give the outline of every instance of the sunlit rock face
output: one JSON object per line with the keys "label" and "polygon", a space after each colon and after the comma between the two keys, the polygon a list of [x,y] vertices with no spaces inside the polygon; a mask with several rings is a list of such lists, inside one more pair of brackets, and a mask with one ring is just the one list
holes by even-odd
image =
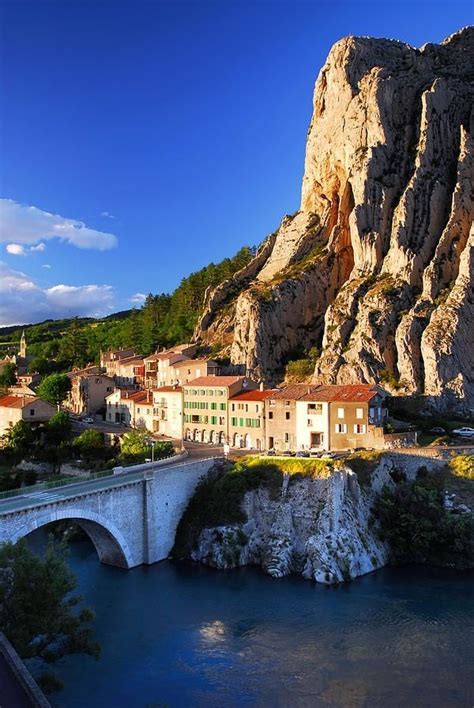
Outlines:
{"label": "sunlit rock face", "polygon": [[322,349],[314,374],[315,381],[325,383],[378,382],[389,379],[401,394],[421,393],[436,408],[469,408],[474,398],[474,236],[473,221],[474,89],[473,82],[474,28],[469,27],[449,37],[440,45],[428,44],[418,50],[395,40],[348,37],[334,44],[316,82],[312,117],[308,133],[300,211],[284,218],[278,230],[266,239],[253,262],[216,290],[208,293],[205,311],[195,335],[203,341],[221,345],[235,363],[245,364],[253,375],[274,383],[281,372],[281,365],[290,353],[316,345]]}

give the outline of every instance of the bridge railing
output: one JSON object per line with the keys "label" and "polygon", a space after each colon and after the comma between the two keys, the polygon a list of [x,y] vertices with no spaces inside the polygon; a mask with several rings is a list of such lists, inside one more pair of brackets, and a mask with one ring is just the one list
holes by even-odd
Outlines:
{"label": "bridge railing", "polygon": [[[113,468],[82,476],[54,479],[49,481],[39,482],[34,485],[21,487],[0,493],[0,501],[14,497],[26,495],[70,485],[80,484],[86,482],[102,478],[116,475],[116,468]],[[158,462],[171,459],[178,456],[173,454],[151,463],[126,465],[121,468],[121,474],[126,474],[127,471],[131,471],[140,467],[147,468],[153,468],[153,464],[157,465]]]}

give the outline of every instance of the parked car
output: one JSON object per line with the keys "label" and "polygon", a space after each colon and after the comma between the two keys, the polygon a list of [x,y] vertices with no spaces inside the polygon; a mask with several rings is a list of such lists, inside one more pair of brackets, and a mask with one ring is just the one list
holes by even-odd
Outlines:
{"label": "parked car", "polygon": [[82,420],[83,423],[92,424],[94,423],[94,419],[91,417],[83,417]]}
{"label": "parked car", "polygon": [[302,457],[306,458],[310,456],[310,455],[309,451],[305,450],[299,450],[301,451],[297,451],[295,456],[298,457]]}
{"label": "parked car", "polygon": [[333,459],[336,457],[336,453],[328,451],[329,452],[325,452],[321,455],[321,459]]}
{"label": "parked car", "polygon": [[322,451],[318,448],[310,448],[309,453],[311,458],[312,457],[319,457],[322,453]]}
{"label": "parked car", "polygon": [[446,433],[446,431],[443,427],[439,426],[436,426],[429,430],[429,432],[432,434],[442,435]]}
{"label": "parked car", "polygon": [[453,434],[459,436],[470,437],[474,436],[474,428],[468,427],[461,427],[463,428],[456,429],[452,431]]}
{"label": "parked car", "polygon": [[295,452],[288,450],[286,450],[281,453],[282,456],[291,456],[291,457],[295,456]]}
{"label": "parked car", "polygon": [[276,453],[274,449],[272,448],[266,452],[266,456],[275,456]]}

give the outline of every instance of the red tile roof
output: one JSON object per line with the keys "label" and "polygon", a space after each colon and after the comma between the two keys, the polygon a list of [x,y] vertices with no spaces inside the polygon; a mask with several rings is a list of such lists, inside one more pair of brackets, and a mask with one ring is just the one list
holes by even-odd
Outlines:
{"label": "red tile roof", "polygon": [[169,385],[171,386],[164,386],[157,388],[152,388],[153,392],[157,393],[164,392],[162,393],[169,392],[177,392],[181,393],[182,391],[182,387],[180,386],[173,386]]}
{"label": "red tile roof", "polygon": [[248,380],[243,376],[202,376],[204,377],[199,377],[189,382],[185,385],[187,388],[195,386],[217,386],[226,387],[238,382]]}
{"label": "red tile roof", "polygon": [[304,396],[309,393],[317,387],[306,384],[292,384],[284,387],[284,388],[275,390],[270,398],[281,400],[290,400],[294,401],[299,400]]}
{"label": "red tile roof", "polygon": [[268,398],[272,396],[275,392],[275,390],[268,389],[266,390],[253,390],[238,394],[231,397],[230,400],[232,401],[236,400],[241,401],[263,401]]}
{"label": "red tile roof", "polygon": [[355,385],[332,385],[315,387],[311,392],[303,396],[300,400],[308,401],[335,402],[367,402],[377,395],[378,391],[374,385],[368,384],[357,384]]}
{"label": "red tile roof", "polygon": [[22,408],[33,403],[38,400],[41,400],[37,397],[28,396],[22,395],[6,395],[0,399],[0,407],[17,408]]}

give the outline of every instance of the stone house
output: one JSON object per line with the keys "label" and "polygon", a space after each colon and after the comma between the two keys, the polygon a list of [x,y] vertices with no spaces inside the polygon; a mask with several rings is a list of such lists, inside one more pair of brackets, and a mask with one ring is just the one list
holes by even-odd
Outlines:
{"label": "stone house", "polygon": [[108,376],[115,377],[117,374],[118,365],[121,360],[132,357],[137,356],[135,350],[132,348],[127,348],[125,349],[121,348],[116,350],[109,350],[105,352],[100,351],[100,367]]}
{"label": "stone house", "polygon": [[266,449],[265,424],[266,419],[265,412],[265,401],[274,394],[273,390],[256,390],[246,391],[233,396],[229,401],[229,408],[228,412],[229,424],[229,443],[232,447],[261,450]]}
{"label": "stone house", "polygon": [[265,401],[266,423],[266,449],[273,449],[278,452],[297,449],[297,413],[296,404],[298,400],[308,393],[310,387],[305,384],[294,384],[274,391]]}
{"label": "stone house", "polygon": [[183,431],[183,420],[182,416],[183,412],[183,407],[182,388],[178,386],[165,386],[153,390],[153,431],[171,438],[182,439]]}
{"label": "stone house", "polygon": [[113,393],[106,397],[106,422],[124,425],[132,427],[146,428],[151,431],[153,430],[153,399],[151,391],[123,389],[116,388]]}
{"label": "stone house", "polygon": [[29,396],[8,394],[0,398],[0,435],[4,435],[8,430],[21,420],[33,424],[38,424],[47,422],[56,412],[56,407],[45,401],[35,396]]}
{"label": "stone house", "polygon": [[72,386],[64,405],[72,412],[81,415],[92,415],[105,406],[105,400],[108,395],[114,391],[115,386],[115,382],[112,377],[102,374],[100,368],[96,366],[91,366],[81,370],[77,369],[68,373]]}
{"label": "stone house", "polygon": [[328,421],[329,433],[329,450],[343,450],[356,447],[383,449],[385,444],[384,433],[384,423],[388,415],[386,404],[388,395],[381,387],[367,384],[359,385],[333,386],[320,387],[316,395],[318,399],[329,403],[329,417]]}
{"label": "stone house", "polygon": [[229,402],[231,398],[244,390],[252,390],[257,388],[258,384],[243,376],[205,376],[196,379],[183,386],[183,439],[207,443],[217,443],[222,444],[229,440],[229,421],[228,412]]}

